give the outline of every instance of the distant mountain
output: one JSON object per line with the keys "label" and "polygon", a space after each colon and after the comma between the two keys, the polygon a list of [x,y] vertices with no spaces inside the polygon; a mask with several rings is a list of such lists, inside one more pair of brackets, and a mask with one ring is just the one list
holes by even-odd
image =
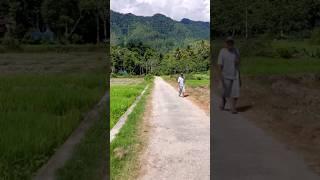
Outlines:
{"label": "distant mountain", "polygon": [[122,14],[117,12],[111,11],[111,43],[114,45],[127,44],[131,42],[141,42],[154,48],[163,51],[169,50],[175,47],[181,46],[197,40],[209,40],[210,35],[210,25],[208,22],[194,21],[185,18],[180,21],[176,21],[164,15],[160,14],[156,14],[150,17],[138,16],[130,13],[128,14]]}

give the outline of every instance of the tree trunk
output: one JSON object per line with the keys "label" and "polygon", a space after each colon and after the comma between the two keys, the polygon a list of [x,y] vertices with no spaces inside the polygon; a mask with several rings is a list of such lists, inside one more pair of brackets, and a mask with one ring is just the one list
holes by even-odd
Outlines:
{"label": "tree trunk", "polygon": [[65,37],[67,40],[69,36],[68,35],[68,25],[69,24],[65,23],[65,31],[64,35],[65,33]]}
{"label": "tree trunk", "polygon": [[97,37],[96,38],[96,43],[99,44],[100,44],[100,22],[99,18],[100,20],[99,15],[98,3],[96,1],[96,7],[97,5],[96,10],[96,27],[97,33],[96,31],[97,35],[96,33]]}
{"label": "tree trunk", "polygon": [[82,18],[82,14],[80,12],[80,15],[73,27],[69,34],[68,35],[69,37],[73,34],[77,27],[79,23]]}
{"label": "tree trunk", "polygon": [[37,13],[36,18],[36,29],[40,32],[41,31],[40,28],[40,19],[39,12],[35,12]]}
{"label": "tree trunk", "polygon": [[245,34],[246,32],[245,37],[247,40],[248,38],[248,8],[246,4],[246,27]]}
{"label": "tree trunk", "polygon": [[104,26],[104,40],[107,41],[107,16],[105,16],[104,20],[103,18]]}

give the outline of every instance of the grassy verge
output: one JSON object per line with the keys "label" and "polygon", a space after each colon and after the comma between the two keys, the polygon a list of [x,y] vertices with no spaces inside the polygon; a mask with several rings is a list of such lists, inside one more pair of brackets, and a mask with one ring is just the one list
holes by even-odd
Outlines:
{"label": "grassy verge", "polygon": [[107,127],[105,123],[106,123],[105,114],[101,114],[101,119],[95,121],[94,125],[89,129],[81,143],[76,146],[75,151],[71,159],[67,161],[63,168],[59,169],[57,173],[57,180],[69,180],[73,179],[80,180],[95,180],[102,179],[104,175],[105,169],[103,168],[107,168],[107,153],[106,155],[107,149],[107,144],[106,133],[108,133]]}
{"label": "grassy verge", "polygon": [[273,41],[272,46],[272,48],[276,48],[274,49],[281,48],[293,48],[299,50],[299,51],[304,50],[310,52],[316,52],[320,47],[319,45],[313,44],[307,39],[303,40],[279,40]]}
{"label": "grassy verge", "polygon": [[116,124],[118,120],[125,112],[131,105],[135,100],[138,95],[140,95],[141,92],[144,88],[146,84],[147,83],[143,82],[143,81],[137,84],[133,84],[111,85],[110,92],[111,90],[110,97],[110,105],[111,103],[110,112],[110,128],[111,128]]}
{"label": "grassy verge", "polygon": [[[186,81],[186,86],[193,88],[200,87],[209,87],[210,77],[209,73],[194,73],[192,74],[187,74],[185,75]],[[168,75],[166,76],[162,76],[163,79],[168,81],[172,82],[172,83],[176,81],[179,75]]]}
{"label": "grassy verge", "polygon": [[121,131],[114,140],[111,144],[110,150],[111,156],[111,179],[124,180],[131,179],[135,179],[137,175],[139,167],[139,163],[137,163],[139,159],[139,153],[143,147],[143,141],[139,133],[141,125],[143,120],[143,116],[145,109],[147,98],[150,94],[152,88],[150,85],[148,89],[139,102],[132,113],[129,115],[127,123],[122,127]]}
{"label": "grassy verge", "polygon": [[311,58],[303,59],[299,58],[291,59],[276,58],[260,57],[244,57],[242,60],[241,69],[241,73],[245,75],[257,76],[280,75],[294,74],[315,73],[320,72],[320,60],[318,59]]}

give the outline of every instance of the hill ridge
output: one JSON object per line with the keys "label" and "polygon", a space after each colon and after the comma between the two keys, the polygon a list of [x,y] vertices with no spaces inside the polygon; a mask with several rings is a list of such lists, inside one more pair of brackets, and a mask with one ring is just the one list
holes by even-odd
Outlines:
{"label": "hill ridge", "polygon": [[157,13],[152,16],[138,16],[131,13],[123,14],[115,11],[111,11],[111,45],[126,45],[131,42],[140,42],[153,48],[162,51],[166,51],[175,47],[179,47],[187,44],[193,41],[200,40],[209,40],[210,34],[210,23],[201,21],[195,21],[185,18],[184,17],[181,21],[177,21],[167,16],[160,13]]}

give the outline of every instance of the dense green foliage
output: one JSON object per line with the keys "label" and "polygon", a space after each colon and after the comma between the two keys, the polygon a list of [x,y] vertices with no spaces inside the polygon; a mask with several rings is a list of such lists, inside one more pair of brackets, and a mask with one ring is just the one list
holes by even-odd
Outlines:
{"label": "dense green foliage", "polygon": [[50,157],[55,151],[70,135],[79,124],[86,112],[92,108],[100,99],[105,92],[106,88],[105,59],[105,53],[93,52],[84,52],[54,53],[12,53],[0,54],[0,149],[0,179],[27,179],[31,179],[36,172]]}
{"label": "dense green foliage", "polygon": [[147,74],[170,74],[183,73],[196,72],[207,71],[209,68],[209,64],[210,46],[208,41],[197,41],[192,43],[191,43],[184,48],[176,48],[163,54],[158,52],[155,50],[142,44],[143,43],[135,44],[130,43],[127,47],[114,46],[111,51],[112,63],[112,73],[121,73],[138,75]]}
{"label": "dense green foliage", "polygon": [[317,26],[319,26],[320,20],[320,1],[310,0],[239,0],[215,0],[211,5],[212,12],[211,16],[212,22],[212,30],[215,36],[215,37],[231,35],[243,37],[252,37],[256,35],[268,33],[272,34],[276,37],[281,38],[286,38],[291,36],[298,37],[309,37],[313,29]]}
{"label": "dense green foliage", "polygon": [[109,24],[106,22],[109,17],[109,0],[42,0],[1,0],[0,5],[0,18],[4,19],[6,27],[0,34],[0,41],[3,37],[2,43],[6,45],[11,45],[19,43],[19,42],[36,44],[41,43],[52,43],[56,42],[65,43],[91,43],[98,42],[109,38]]}
{"label": "dense green foliage", "polygon": [[139,83],[141,84],[129,85],[111,85],[110,92],[110,101],[112,105],[110,109],[110,128],[112,128],[116,124],[119,119],[127,110],[132,104],[135,100],[138,95],[140,95],[140,94],[145,86],[145,83]]}
{"label": "dense green foliage", "polygon": [[111,11],[111,45],[120,45],[125,46],[131,42],[137,43],[142,42],[146,45],[161,52],[170,50],[175,47],[180,47],[196,40],[208,40],[209,38],[210,27],[208,22],[193,21],[188,19],[183,19],[179,22],[172,19],[161,14],[156,14],[152,17],[148,17],[136,16],[132,14],[122,14],[115,12]]}
{"label": "dense green foliage", "polygon": [[104,86],[105,76],[102,74],[88,74],[62,75],[53,74],[40,76],[38,74],[22,75],[1,75],[0,96],[0,152],[1,156],[0,161],[0,177],[7,179],[29,179],[39,167],[48,160],[53,153],[55,148],[62,144],[82,119],[82,114],[92,107],[101,97],[104,92]]}

